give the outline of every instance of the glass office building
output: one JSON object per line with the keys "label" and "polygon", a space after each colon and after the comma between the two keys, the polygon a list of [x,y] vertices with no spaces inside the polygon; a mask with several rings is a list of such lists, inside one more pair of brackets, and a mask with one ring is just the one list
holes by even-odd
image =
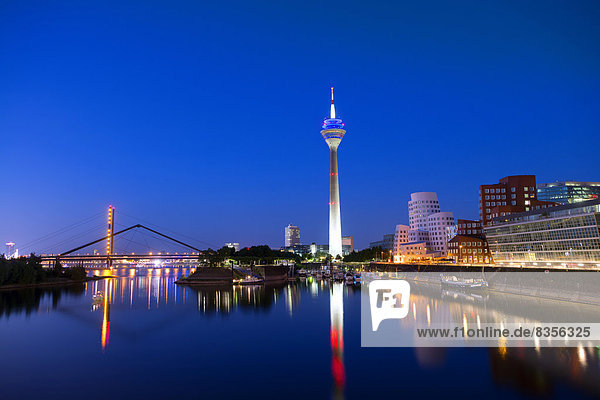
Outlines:
{"label": "glass office building", "polygon": [[537,185],[537,190],[538,200],[557,202],[563,204],[568,204],[600,198],[600,182],[575,182],[569,181],[567,182],[541,183]]}
{"label": "glass office building", "polygon": [[598,269],[600,265],[600,199],[558,206],[521,213],[513,214],[493,219],[491,226],[483,228],[493,257],[497,264],[516,265],[545,268],[555,267],[574,268],[587,268]]}

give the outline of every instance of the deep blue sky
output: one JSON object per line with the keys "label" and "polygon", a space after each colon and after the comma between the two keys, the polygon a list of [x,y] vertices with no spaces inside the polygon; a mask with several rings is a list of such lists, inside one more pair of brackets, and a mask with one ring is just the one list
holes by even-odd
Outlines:
{"label": "deep blue sky", "polygon": [[318,132],[328,109],[330,84],[336,87],[337,109],[348,127],[339,155],[343,235],[353,235],[359,249],[407,220],[407,202],[412,191],[438,191],[442,210],[453,211],[456,217],[477,217],[477,186],[513,174],[536,174],[539,182],[568,179],[600,180],[598,137],[600,118],[600,2],[485,2],[435,1],[413,2],[338,1],[295,2],[173,1],[38,2],[18,0],[0,4],[0,163],[2,176],[0,240],[23,243],[104,210],[110,202],[121,211],[220,246],[224,241],[280,246],[287,223],[300,225],[302,242],[327,242],[329,150]]}

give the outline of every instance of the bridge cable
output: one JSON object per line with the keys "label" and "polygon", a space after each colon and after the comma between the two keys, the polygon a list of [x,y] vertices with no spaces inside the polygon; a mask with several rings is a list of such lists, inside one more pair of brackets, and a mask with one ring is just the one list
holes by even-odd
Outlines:
{"label": "bridge cable", "polygon": [[91,228],[86,231],[70,237],[63,240],[48,247],[41,252],[42,254],[46,254],[54,250],[58,250],[59,247],[63,245],[76,239],[82,238],[85,235],[94,231],[96,231],[100,229],[105,225],[103,224],[98,226],[98,225]]}
{"label": "bridge cable", "polygon": [[182,237],[207,245],[211,247],[217,247],[215,244],[203,241],[193,237],[174,231],[170,229],[150,222],[128,214],[124,213],[121,211],[119,211],[119,215],[123,215],[130,218],[137,220],[144,223],[144,224],[156,227],[161,229],[162,230],[170,232]]}
{"label": "bridge cable", "polygon": [[45,235],[41,237],[26,243],[21,246],[22,249],[26,249],[31,247],[39,242],[47,240],[57,236],[75,228],[90,222],[95,218],[97,218],[100,214],[104,214],[101,212],[69,225],[59,229],[58,230]]}
{"label": "bridge cable", "polygon": [[[171,243],[172,246],[173,244],[173,239],[169,238],[161,238],[160,235],[153,233],[149,233],[142,230],[138,230],[140,231],[133,231],[135,232],[148,237],[159,240],[163,242],[167,242]],[[180,243],[176,245],[181,247],[182,248],[187,248],[188,247]],[[163,250],[158,250],[161,251]]]}

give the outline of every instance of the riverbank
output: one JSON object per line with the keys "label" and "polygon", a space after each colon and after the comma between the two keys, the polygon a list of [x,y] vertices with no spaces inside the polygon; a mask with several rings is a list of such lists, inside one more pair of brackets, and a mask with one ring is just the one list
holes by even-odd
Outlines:
{"label": "riverbank", "polygon": [[560,267],[550,267],[546,266],[530,267],[499,265],[494,264],[486,265],[472,265],[442,264],[401,264],[378,262],[372,262],[367,265],[363,265],[364,271],[369,272],[545,272],[546,270],[554,272],[566,272],[570,271],[577,272],[600,272],[600,268],[583,268],[576,266]]}
{"label": "riverbank", "polygon": [[[175,281],[176,284],[191,285],[210,285],[233,284],[234,277],[238,279],[244,278],[244,273],[240,271],[225,267],[204,267],[196,269],[194,273],[187,277]],[[287,282],[289,266],[260,265],[251,267],[252,271],[261,276],[265,283],[274,283]]]}
{"label": "riverbank", "polygon": [[30,288],[49,287],[66,286],[85,283],[91,281],[95,281],[108,278],[112,278],[115,276],[95,276],[91,277],[86,277],[85,279],[81,280],[62,279],[60,278],[55,280],[43,282],[34,283],[30,284],[18,284],[4,285],[0,286],[0,291],[15,290]]}

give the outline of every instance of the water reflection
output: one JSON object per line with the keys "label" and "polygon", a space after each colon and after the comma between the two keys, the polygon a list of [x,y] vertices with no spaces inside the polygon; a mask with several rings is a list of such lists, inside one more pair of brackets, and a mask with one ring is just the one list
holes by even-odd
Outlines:
{"label": "water reflection", "polygon": [[278,298],[282,296],[285,289],[288,293],[286,299],[288,303],[288,310],[293,310],[293,298],[289,292],[288,284],[266,285],[248,285],[244,286],[220,285],[196,285],[187,287],[186,289],[196,293],[198,311],[207,314],[228,314],[234,309],[238,308],[242,310],[251,309],[256,311],[267,310],[276,303]]}
{"label": "water reflection", "polygon": [[496,385],[512,387],[521,393],[528,395],[547,396],[555,396],[557,383],[564,382],[573,387],[584,391],[595,396],[600,396],[599,379],[600,381],[599,366],[600,359],[597,348],[572,347],[574,348],[545,348],[541,349],[529,348],[507,348],[489,349],[492,376]]}
{"label": "water reflection", "polygon": [[[224,342],[239,340],[239,331],[231,330],[241,313],[257,315],[256,323],[274,330],[279,326],[286,326],[279,337],[270,336],[265,332],[248,338],[253,345],[243,349],[251,355],[259,370],[274,374],[272,365],[294,366],[283,351],[288,351],[302,358],[302,378],[316,387],[324,380],[321,394],[315,388],[316,398],[330,391],[334,399],[349,397],[365,383],[349,378],[363,367],[373,371],[375,381],[382,374],[388,377],[385,383],[390,389],[397,388],[397,384],[381,371],[381,366],[392,367],[399,361],[397,349],[389,349],[389,358],[379,359],[352,341],[358,331],[358,293],[354,288],[314,279],[307,279],[297,283],[269,286],[181,287],[173,282],[191,269],[160,269],[128,269],[95,272],[116,277],[62,288],[0,292],[0,332],[2,339],[9,339],[21,331],[11,329],[20,314],[35,318],[37,313],[54,313],[44,321],[36,321],[39,325],[56,323],[55,330],[74,342],[83,340],[77,351],[94,346],[87,365],[107,367],[110,362],[131,362],[134,368],[140,360],[128,361],[122,354],[133,352],[142,358],[149,346],[154,346],[151,360],[176,361],[182,357],[182,365],[188,365],[195,357],[224,368],[228,364],[219,360],[239,356],[239,348],[229,351]],[[457,364],[456,355],[468,359],[474,369],[486,370],[488,364],[494,386],[509,388],[513,391],[527,395],[556,396],[561,387],[600,396],[600,361],[598,350],[585,345],[569,348],[508,348],[500,343],[495,349],[458,349],[414,348],[419,373],[425,374],[428,368],[446,368],[445,373],[452,374]],[[522,302],[532,301],[517,296],[501,297],[492,294],[483,296],[449,291],[422,285],[414,288],[408,320],[425,324],[450,320],[473,326],[488,320],[498,321],[510,314],[506,310],[518,309]],[[550,315],[555,307],[567,307],[567,311],[586,317],[588,310],[556,302],[552,307],[539,306],[538,317],[541,321]],[[219,348],[214,354],[205,346],[182,346],[172,350],[186,335],[213,343]],[[20,357],[43,357],[44,353],[29,353],[27,347],[18,347],[13,358],[3,349],[3,356],[13,363]],[[289,330],[311,332],[295,343],[285,336],[295,334]],[[219,380],[207,369],[202,372],[210,379]],[[236,358],[252,374],[251,364]],[[165,338],[172,338],[168,346],[159,347]],[[401,363],[413,363],[411,356],[401,359]],[[95,306],[94,298],[101,294],[103,300]],[[208,326],[213,334],[202,337]],[[317,376],[311,373],[313,368],[322,372]],[[63,345],[62,350],[69,357],[69,349]],[[68,322],[72,332],[62,326]],[[314,350],[320,346],[321,351],[317,356]],[[480,357],[471,357],[477,350]],[[270,351],[270,346],[279,348]]]}
{"label": "water reflection", "polygon": [[4,317],[8,320],[13,314],[18,315],[22,313],[29,315],[35,312],[39,312],[44,305],[47,308],[56,309],[59,303],[64,296],[81,296],[85,290],[84,284],[72,285],[64,287],[44,288],[30,288],[18,290],[0,291],[0,318]]}
{"label": "water reflection", "polygon": [[108,344],[110,332],[110,306],[113,299],[112,294],[113,296],[112,286],[113,288],[113,280],[111,279],[104,280],[106,290],[104,292],[103,315],[102,326],[101,339],[102,351],[104,352]]}
{"label": "water reflection", "polygon": [[[411,289],[410,306],[408,318],[399,321],[401,328],[406,332],[413,332],[415,327],[448,326],[462,326],[464,330],[481,328],[482,324],[492,323],[497,324],[503,329],[506,324],[522,324],[526,326],[537,326],[541,323],[554,321],[567,322],[584,322],[593,323],[600,322],[600,307],[593,305],[554,300],[496,292],[483,293],[454,291],[441,289],[437,286],[426,283],[421,282],[412,284]],[[562,338],[553,339],[560,340],[566,346],[592,346],[591,341]],[[547,341],[542,343],[537,342],[537,349],[549,343],[551,339],[543,339]],[[497,343],[498,347],[504,347],[505,343],[500,338]]]}
{"label": "water reflection", "polygon": [[341,283],[333,283],[330,294],[330,319],[331,323],[330,332],[330,338],[332,353],[332,373],[334,381],[334,398],[340,399],[344,397],[345,376],[344,357],[344,326],[343,322],[344,312],[344,285]]}

